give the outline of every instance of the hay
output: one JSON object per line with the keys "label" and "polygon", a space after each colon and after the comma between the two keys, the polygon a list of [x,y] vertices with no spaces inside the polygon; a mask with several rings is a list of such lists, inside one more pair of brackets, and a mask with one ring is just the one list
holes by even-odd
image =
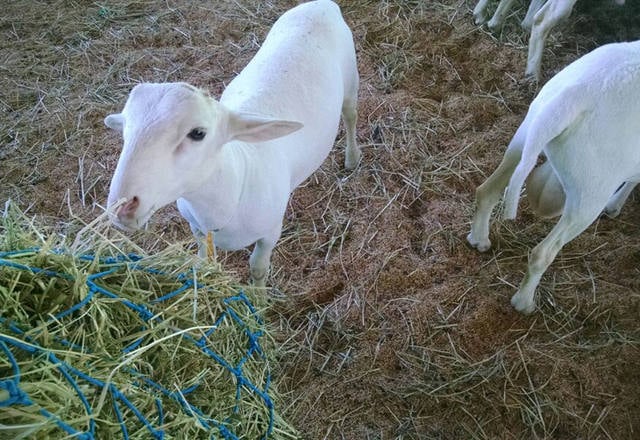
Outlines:
{"label": "hay", "polygon": [[128,253],[136,247],[119,235],[109,238],[98,227],[83,230],[78,247],[96,249],[95,253],[69,253],[66,239],[56,239],[52,231],[42,232],[20,212],[8,207],[0,231],[0,301],[3,305],[0,320],[0,384],[0,434],[8,433],[14,438],[61,438],[64,431],[71,437],[85,432],[85,438],[237,438],[291,438],[295,434],[274,411],[276,395],[269,381],[273,347],[265,336],[266,328],[259,315],[265,305],[260,296],[242,292],[229,275],[216,264],[199,262],[182,246],[172,246],[154,256],[139,256]]}

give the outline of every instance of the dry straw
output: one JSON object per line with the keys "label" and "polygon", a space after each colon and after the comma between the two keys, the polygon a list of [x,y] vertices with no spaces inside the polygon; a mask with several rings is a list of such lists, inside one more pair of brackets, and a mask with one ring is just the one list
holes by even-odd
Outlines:
{"label": "dry straw", "polygon": [[89,225],[77,234],[73,246],[65,246],[69,240],[39,228],[22,213],[8,205],[0,229],[0,378],[0,437],[5,438],[148,438],[247,438],[294,438],[294,431],[277,415],[277,396],[269,380],[274,348],[260,315],[266,305],[260,296],[243,292],[217,264],[198,261],[180,244],[148,257],[123,236],[106,228],[102,220]]}

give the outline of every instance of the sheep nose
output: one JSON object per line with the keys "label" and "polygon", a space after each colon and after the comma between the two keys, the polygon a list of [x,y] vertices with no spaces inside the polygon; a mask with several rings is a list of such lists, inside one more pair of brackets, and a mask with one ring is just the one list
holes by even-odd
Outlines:
{"label": "sheep nose", "polygon": [[137,209],[139,205],[139,200],[137,196],[135,196],[129,200],[122,205],[118,208],[116,214],[119,220],[124,220],[133,218]]}

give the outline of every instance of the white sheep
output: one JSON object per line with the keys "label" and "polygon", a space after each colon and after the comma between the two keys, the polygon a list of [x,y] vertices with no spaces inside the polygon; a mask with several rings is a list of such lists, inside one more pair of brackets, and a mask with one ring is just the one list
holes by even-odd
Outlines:
{"label": "white sheep", "polygon": [[264,286],[272,251],[281,234],[283,217],[291,192],[320,166],[329,153],[336,138],[341,114],[346,128],[345,168],[350,169],[357,167],[361,154],[355,136],[358,77],[353,37],[336,4],[329,0],[319,0],[300,5],[288,11],[276,21],[256,55],[228,86],[218,102],[201,91],[185,83],[140,84],[133,88],[122,112],[105,117],[105,125],[123,132],[124,146],[111,183],[108,199],[108,208],[121,199],[128,200],[116,210],[115,224],[126,229],[143,227],[156,210],[176,200],[181,214],[187,219],[199,245],[199,255],[206,255],[205,235],[214,230],[214,243],[222,249],[236,250],[255,243],[249,262],[252,279],[257,286]]}
{"label": "white sheep", "polygon": [[598,216],[603,209],[624,201],[635,184],[640,181],[640,123],[640,41],[605,45],[576,60],[552,78],[533,101],[523,122],[514,135],[498,168],[476,191],[477,208],[467,240],[480,251],[488,250],[491,244],[488,237],[491,213],[506,188],[503,218],[512,220],[516,215],[520,193],[526,179],[536,164],[538,156],[543,152],[562,187],[565,199],[561,217],[550,233],[531,251],[527,273],[511,302],[518,311],[529,313],[535,310],[535,290],[542,276],[561,248],[588,227]]}
{"label": "white sheep", "polygon": [[[565,19],[570,15],[577,0],[532,0],[525,17],[522,22],[522,27],[531,31],[528,49],[527,65],[525,75],[539,80],[542,57],[545,43],[551,30],[561,21]],[[515,0],[501,0],[492,18],[487,23],[486,12],[489,0],[479,0],[474,9],[473,13],[476,24],[481,25],[485,23],[492,29],[499,28],[503,23]],[[623,5],[626,0],[614,0],[619,5]]]}

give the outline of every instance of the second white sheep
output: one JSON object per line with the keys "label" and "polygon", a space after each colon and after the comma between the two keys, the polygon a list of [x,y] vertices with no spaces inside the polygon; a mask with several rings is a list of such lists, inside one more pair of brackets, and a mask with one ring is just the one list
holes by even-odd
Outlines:
{"label": "second white sheep", "polygon": [[586,229],[605,208],[624,202],[634,184],[640,181],[640,42],[620,43],[605,45],[578,59],[549,80],[532,103],[523,122],[516,132],[498,168],[476,191],[477,210],[467,240],[481,252],[490,249],[489,226],[491,213],[506,188],[504,214],[505,219],[515,219],[521,190],[527,177],[533,169],[540,154],[545,153],[550,167],[561,184],[565,199],[561,217],[550,233],[531,251],[527,272],[511,302],[518,311],[529,313],[535,311],[535,291],[542,276],[562,247]]}

